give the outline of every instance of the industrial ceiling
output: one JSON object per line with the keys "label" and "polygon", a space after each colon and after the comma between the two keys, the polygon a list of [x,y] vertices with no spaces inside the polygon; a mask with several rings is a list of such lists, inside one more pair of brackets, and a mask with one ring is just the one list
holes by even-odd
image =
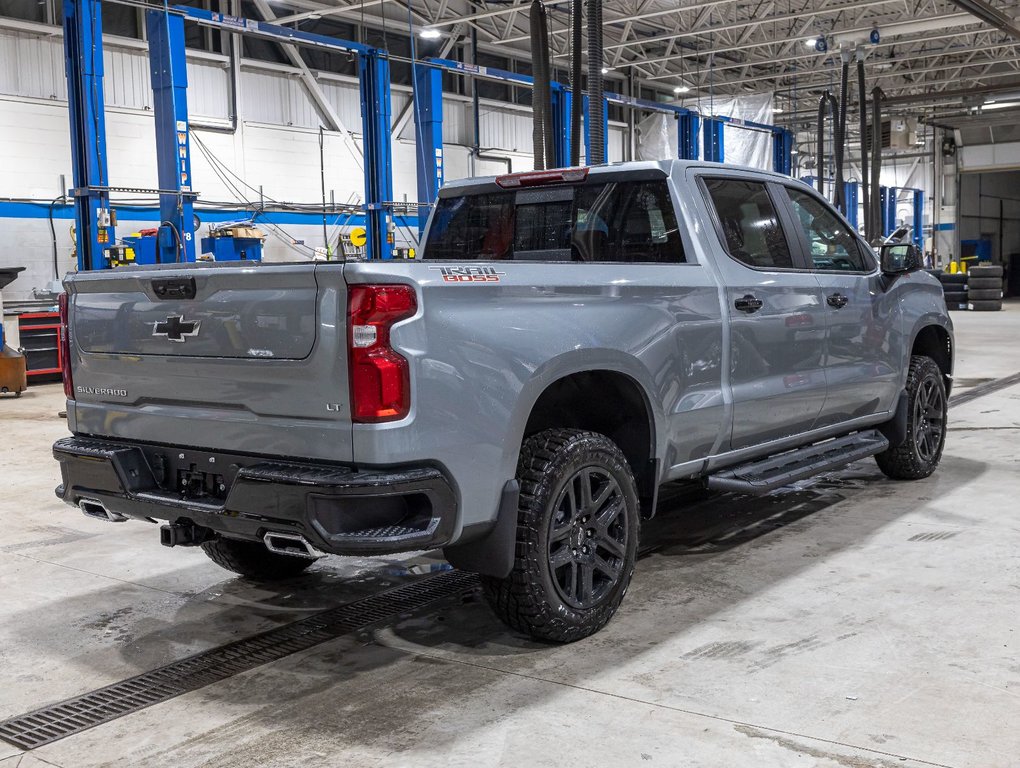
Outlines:
{"label": "industrial ceiling", "polygon": [[[700,2],[655,0],[604,0],[604,66],[613,78],[635,78],[643,85],[689,98],[757,91],[775,91],[778,122],[813,113],[820,90],[838,87],[839,51],[859,45],[866,56],[868,87],[880,86],[894,109],[898,102],[930,118],[957,115],[1009,101],[1011,91],[1020,96],[1020,35],[1015,18],[1017,4],[1002,0],[754,0],[708,0]],[[530,57],[528,17],[529,0],[510,2],[467,2],[463,0],[411,0],[411,20],[419,31],[428,28],[448,42],[474,33],[484,50]],[[409,9],[402,0],[373,0],[345,5],[311,0],[286,0],[273,3],[278,20],[298,22],[330,16],[339,20],[407,26]],[[551,25],[550,42],[555,64],[566,68],[568,53],[568,0],[547,0]]]}

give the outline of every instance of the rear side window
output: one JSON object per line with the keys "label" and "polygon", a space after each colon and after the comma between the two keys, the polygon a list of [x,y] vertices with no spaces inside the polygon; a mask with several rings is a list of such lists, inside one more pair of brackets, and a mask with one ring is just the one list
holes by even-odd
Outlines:
{"label": "rear side window", "polygon": [[792,268],[794,264],[789,245],[778,220],[778,216],[767,189],[763,183],[744,180],[743,179],[705,179],[705,184],[719,220],[726,249],[732,257],[752,267],[761,269],[778,268]]}
{"label": "rear side window", "polygon": [[629,181],[543,189],[531,189],[440,199],[429,232],[423,257],[432,260],[527,260],[648,263],[677,263],[685,260],[675,212],[665,181]]}
{"label": "rear side window", "polygon": [[872,265],[866,261],[858,242],[845,224],[825,205],[811,194],[791,187],[786,187],[794,214],[806,237],[813,265],[816,270],[837,271],[866,271],[871,269]]}

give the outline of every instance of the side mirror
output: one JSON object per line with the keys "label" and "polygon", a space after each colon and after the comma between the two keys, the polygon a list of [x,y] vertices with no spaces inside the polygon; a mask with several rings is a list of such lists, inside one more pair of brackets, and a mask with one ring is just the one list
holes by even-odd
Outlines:
{"label": "side mirror", "polygon": [[880,246],[880,257],[881,271],[887,275],[897,275],[917,271],[923,267],[923,255],[920,249],[913,243],[897,243],[893,244],[884,244]]}

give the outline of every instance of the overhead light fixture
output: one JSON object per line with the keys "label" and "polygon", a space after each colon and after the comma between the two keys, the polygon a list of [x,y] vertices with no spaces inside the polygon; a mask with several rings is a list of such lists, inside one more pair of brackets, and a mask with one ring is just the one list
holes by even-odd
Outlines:
{"label": "overhead light fixture", "polygon": [[421,30],[419,34],[421,38],[426,39],[437,39],[441,36],[441,32],[438,28],[432,27],[426,27]]}
{"label": "overhead light fixture", "polygon": [[784,109],[780,107],[777,107],[773,108],[773,113],[776,114],[782,114],[784,111]]}
{"label": "overhead light fixture", "polygon": [[983,111],[984,110],[1010,109],[1011,108],[1020,107],[1020,102],[1016,101],[998,102],[993,101],[991,102],[986,101],[982,106]]}
{"label": "overhead light fixture", "polygon": [[798,155],[799,153],[799,149],[798,151],[795,147],[794,149],[791,149],[791,155]]}
{"label": "overhead light fixture", "polygon": [[610,71],[610,68],[603,66],[601,69],[601,74],[605,75],[606,74]]}
{"label": "overhead light fixture", "polygon": [[678,85],[673,88],[673,92],[676,94],[681,94],[690,92],[691,88],[686,85]]}
{"label": "overhead light fixture", "polygon": [[809,48],[814,49],[818,38],[812,37],[804,41],[805,46]]}

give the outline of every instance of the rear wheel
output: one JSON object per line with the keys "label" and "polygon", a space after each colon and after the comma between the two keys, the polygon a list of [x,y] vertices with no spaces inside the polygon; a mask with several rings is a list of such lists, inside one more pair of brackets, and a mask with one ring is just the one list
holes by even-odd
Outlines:
{"label": "rear wheel", "polygon": [[906,386],[908,397],[907,425],[906,436],[903,442],[876,455],[876,462],[884,474],[893,479],[920,479],[930,476],[939,464],[942,454],[946,435],[947,399],[942,371],[933,359],[925,356],[912,356]]}
{"label": "rear wheel", "polygon": [[310,558],[298,557],[278,554],[270,551],[261,543],[243,540],[224,538],[219,538],[204,542],[201,546],[206,555],[215,563],[223,568],[254,580],[265,581],[273,581],[297,575],[309,567],[315,561]]}
{"label": "rear wheel", "polygon": [[517,475],[521,485],[514,566],[508,578],[482,577],[484,592],[495,613],[512,628],[542,640],[571,643],[595,633],[613,617],[628,587],[634,569],[639,528],[639,504],[635,481],[627,461],[615,443],[601,434],[573,429],[550,429],[528,438],[522,446]]}

